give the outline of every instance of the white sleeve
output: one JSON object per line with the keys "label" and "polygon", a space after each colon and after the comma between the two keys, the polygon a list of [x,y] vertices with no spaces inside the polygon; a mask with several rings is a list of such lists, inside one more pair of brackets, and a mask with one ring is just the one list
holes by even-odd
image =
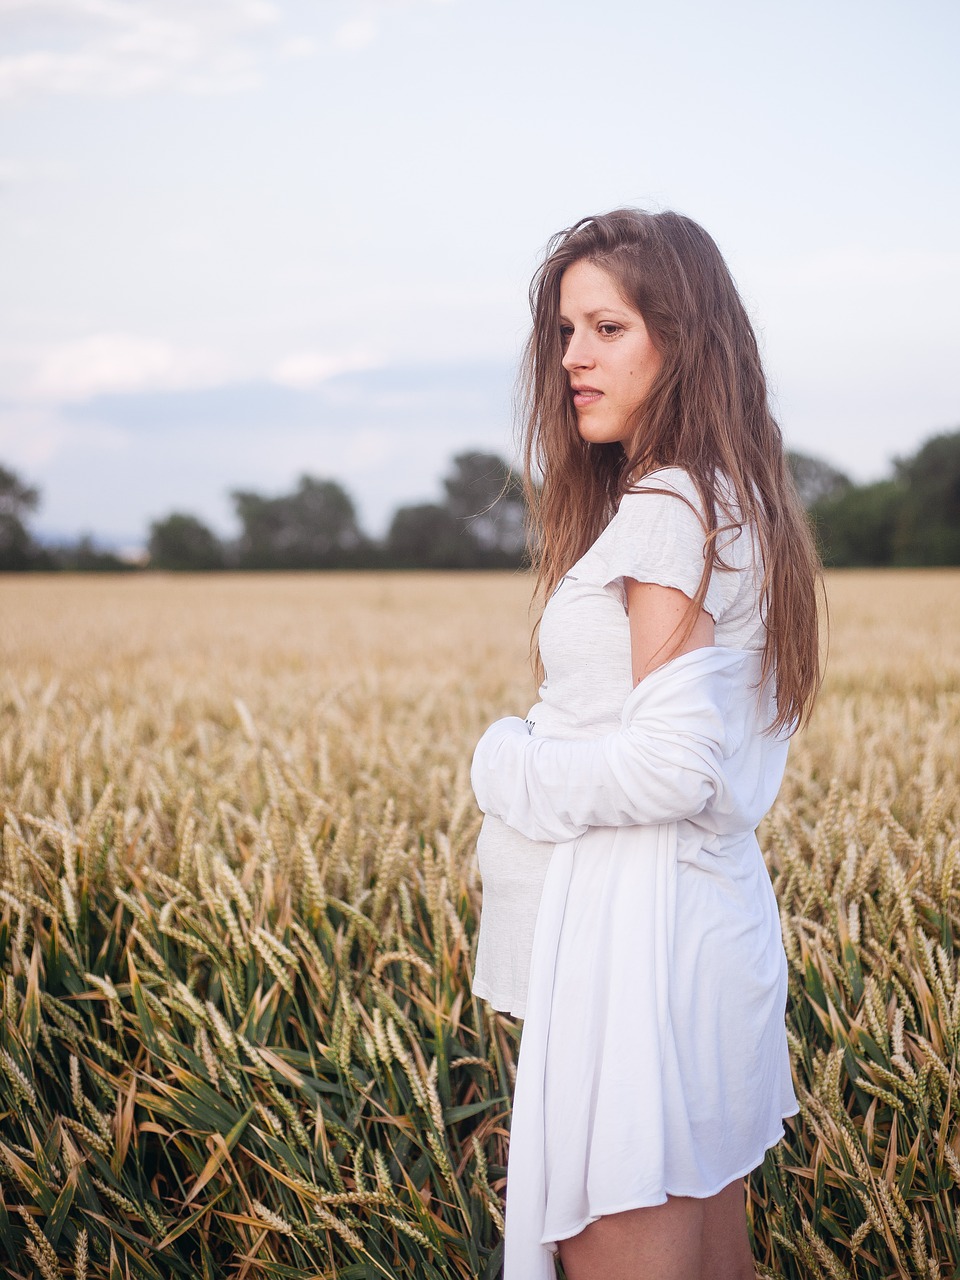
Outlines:
{"label": "white sleeve", "polygon": [[[703,508],[696,486],[687,473],[675,467],[645,476],[639,488],[624,495],[605,537],[604,586],[613,591],[625,607],[624,577],[678,589],[690,598],[695,596],[703,573],[705,556],[705,529],[701,519]],[[737,594],[738,573],[714,567],[711,574],[703,606],[716,622],[720,621]]]}
{"label": "white sleeve", "polygon": [[622,729],[592,740],[564,740],[530,735],[526,723],[514,717],[495,722],[481,738],[474,755],[470,778],[480,808],[532,839],[557,843],[572,839],[593,826],[616,827],[677,821],[699,815],[724,789],[724,759],[730,749],[730,695],[729,662],[710,650],[676,660],[639,684],[625,705]]}

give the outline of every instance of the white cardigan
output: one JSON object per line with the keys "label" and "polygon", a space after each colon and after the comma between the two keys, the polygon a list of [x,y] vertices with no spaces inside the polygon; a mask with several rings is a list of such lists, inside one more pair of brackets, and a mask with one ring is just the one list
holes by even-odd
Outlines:
{"label": "white cardigan", "polygon": [[597,739],[572,741],[530,736],[526,723],[511,716],[492,725],[476,748],[471,775],[479,806],[534,840],[556,841],[540,902],[514,1104],[508,1176],[504,1280],[552,1280],[554,1242],[570,1237],[601,1215],[664,1202],[667,1194],[707,1196],[756,1167],[783,1132],[782,1117],[796,1112],[785,1035],[786,966],[775,896],[753,832],[779,790],[789,735],[768,732],[776,710],[771,692],[759,690],[760,653],[713,647],[695,650],[654,671],[636,686],[624,705],[620,730]]}

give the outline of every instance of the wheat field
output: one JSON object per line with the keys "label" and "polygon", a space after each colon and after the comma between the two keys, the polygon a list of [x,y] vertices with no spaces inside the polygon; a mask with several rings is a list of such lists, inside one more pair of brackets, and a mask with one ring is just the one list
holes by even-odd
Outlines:
{"label": "wheat field", "polygon": [[[530,706],[528,580],[521,574],[315,574],[0,578],[0,941],[4,978],[0,1047],[0,1266],[9,1277],[344,1277],[497,1277],[510,1094],[520,1030],[472,998],[468,981],[480,896],[472,845],[479,825],[467,778],[472,745],[489,720]],[[812,724],[793,745],[785,786],[761,833],[780,906],[791,975],[788,1027],[800,1113],[750,1182],[748,1214],[759,1275],[801,1278],[960,1277],[960,984],[956,973],[960,924],[960,572],[871,572],[828,575],[831,637],[827,680]]]}

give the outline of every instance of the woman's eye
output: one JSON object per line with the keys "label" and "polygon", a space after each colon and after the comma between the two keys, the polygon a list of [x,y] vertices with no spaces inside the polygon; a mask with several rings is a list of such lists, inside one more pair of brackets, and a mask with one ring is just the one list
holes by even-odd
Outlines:
{"label": "woman's eye", "polygon": [[611,322],[606,322],[599,325],[600,332],[605,336],[613,336],[621,331],[621,326]]}
{"label": "woman's eye", "polygon": [[572,326],[560,326],[560,333],[562,345],[566,347],[571,339],[573,332]]}

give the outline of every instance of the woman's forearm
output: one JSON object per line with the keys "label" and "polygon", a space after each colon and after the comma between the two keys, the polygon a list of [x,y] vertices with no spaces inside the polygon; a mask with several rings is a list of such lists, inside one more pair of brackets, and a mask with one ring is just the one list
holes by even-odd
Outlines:
{"label": "woman's forearm", "polygon": [[679,659],[677,671],[654,672],[627,700],[621,730],[593,740],[569,740],[531,735],[524,721],[511,717],[495,722],[481,738],[474,756],[471,778],[480,808],[533,839],[558,842],[579,836],[587,827],[655,824],[697,816],[709,805],[723,785],[723,760],[728,749],[730,672],[714,658]]}
{"label": "woman's forearm", "polygon": [[591,741],[531,737],[524,722],[510,717],[493,724],[479,742],[470,775],[480,808],[532,839],[557,843],[575,837],[591,826],[621,826],[653,824],[696,816],[709,802],[719,785],[714,743],[700,739],[683,740],[674,735],[664,741],[636,726]]}

